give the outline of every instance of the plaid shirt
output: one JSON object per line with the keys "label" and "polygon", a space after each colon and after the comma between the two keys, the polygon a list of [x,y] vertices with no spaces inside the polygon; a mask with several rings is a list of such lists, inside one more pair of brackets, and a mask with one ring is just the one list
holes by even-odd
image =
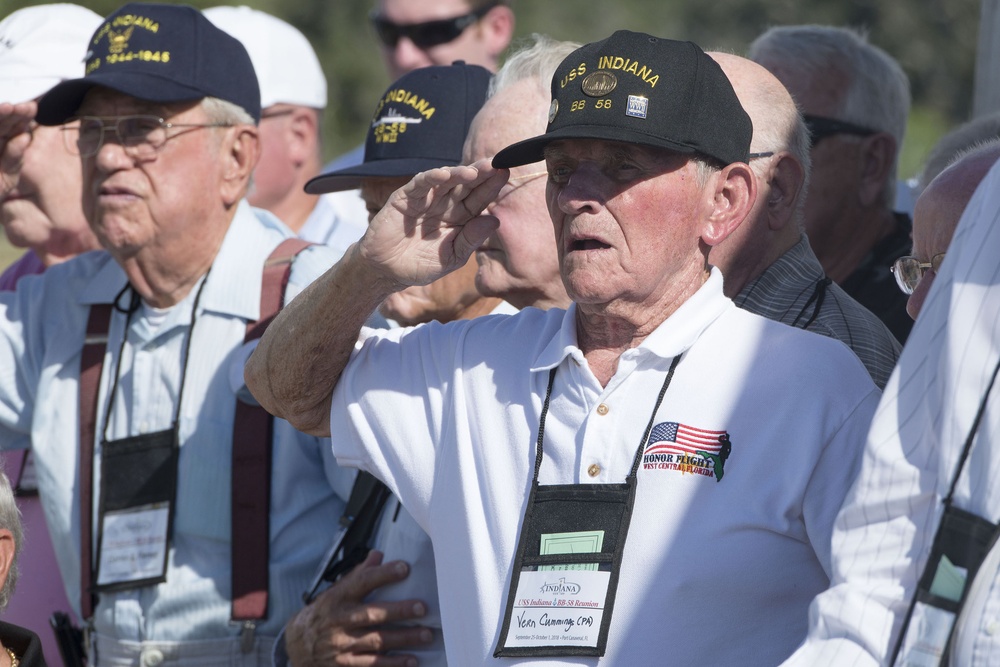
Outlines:
{"label": "plaid shirt", "polygon": [[739,307],[765,317],[840,340],[853,350],[860,359],[879,388],[884,389],[902,348],[887,327],[873,314],[826,277],[818,260],[810,247],[806,236],[802,235],[799,242],[777,260],[762,274],[746,285],[733,301]]}

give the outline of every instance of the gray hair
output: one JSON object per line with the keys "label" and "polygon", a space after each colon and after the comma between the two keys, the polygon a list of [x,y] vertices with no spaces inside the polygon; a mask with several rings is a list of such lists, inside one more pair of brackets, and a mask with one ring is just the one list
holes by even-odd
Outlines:
{"label": "gray hair", "polygon": [[836,108],[829,110],[832,117],[892,135],[896,142],[896,153],[892,171],[887,181],[886,203],[894,202],[896,173],[911,102],[909,81],[898,62],[883,50],[869,43],[865,33],[851,28],[815,25],[771,27],[749,46],[748,57],[759,63],[765,60],[781,62],[782,66],[810,77],[828,76],[829,69],[836,70],[847,77],[848,82]]}
{"label": "gray hair", "polygon": [[[247,124],[256,126],[258,124],[246,110],[234,103],[214,97],[204,97],[201,102],[201,106],[207,116],[208,122],[234,125]],[[253,173],[252,171],[245,187],[249,188],[253,187]]]}
{"label": "gray hair", "polygon": [[213,97],[206,97],[202,99],[201,105],[208,118],[209,122],[216,123],[226,123],[235,125],[242,124],[257,125],[252,116],[245,110],[241,107],[231,102]]}
{"label": "gray hair", "polygon": [[[811,147],[809,134],[801,113],[796,105],[793,116],[789,118],[787,98],[779,99],[766,88],[761,88],[755,91],[759,101],[755,108],[753,135],[751,146],[751,153],[777,153],[787,151],[799,162],[803,171],[802,185],[794,213],[796,225],[802,230],[804,222],[803,211],[811,173]],[[760,181],[765,180],[765,172],[770,163],[770,157],[762,157],[749,160],[749,165]],[[769,103],[769,97],[775,101]]]}
{"label": "gray hair", "polygon": [[515,44],[503,65],[491,80],[488,91],[488,99],[509,86],[524,80],[535,80],[544,96],[550,94],[550,84],[561,62],[581,46],[579,43],[556,40],[543,34],[533,33],[530,37]]}
{"label": "gray hair", "polygon": [[10,482],[6,474],[0,469],[0,529],[8,530],[12,533],[15,549],[13,560],[6,580],[0,588],[0,611],[4,610],[9,603],[15,589],[19,574],[18,563],[23,541],[23,532],[20,512],[16,504]]}
{"label": "gray hair", "polygon": [[942,171],[976,147],[991,144],[1000,136],[1000,111],[996,113],[980,116],[961,125],[947,133],[935,144],[927,158],[918,180],[918,190],[923,190]]}

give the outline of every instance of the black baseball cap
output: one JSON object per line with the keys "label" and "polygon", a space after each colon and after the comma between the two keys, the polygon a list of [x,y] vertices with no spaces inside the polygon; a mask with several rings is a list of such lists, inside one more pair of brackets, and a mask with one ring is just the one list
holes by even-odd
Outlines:
{"label": "black baseball cap", "polygon": [[564,59],[554,75],[551,87],[552,100],[546,133],[514,144],[500,151],[493,160],[494,167],[507,168],[541,161],[546,144],[559,139],[600,139],[632,143],[707,156],[725,164],[747,161],[753,126],[722,69],[695,44],[659,38],[647,34],[621,30],[604,40],[584,45]]}
{"label": "black baseball cap", "polygon": [[87,92],[94,86],[102,86],[145,101],[166,103],[194,101],[207,97],[215,97],[232,103],[244,109],[258,122],[260,117],[260,95],[258,81],[249,56],[241,43],[217,27],[198,10],[190,6],[147,3],[128,3],[106,18],[88,43],[84,77],[60,82],[41,98],[38,105],[37,120],[41,125],[59,125],[75,115]]}
{"label": "black baseball cap", "polygon": [[375,109],[366,139],[364,160],[362,164],[319,175],[305,185],[306,193],[317,194],[358,188],[363,178],[410,176],[429,169],[462,164],[463,145],[472,120],[485,101],[491,73],[483,67],[457,62],[448,66],[433,66],[417,69],[402,76],[384,93]]}

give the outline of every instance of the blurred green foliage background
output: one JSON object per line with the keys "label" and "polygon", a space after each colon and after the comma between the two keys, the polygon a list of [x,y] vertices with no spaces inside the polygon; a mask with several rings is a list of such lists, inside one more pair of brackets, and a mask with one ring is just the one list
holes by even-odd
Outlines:
{"label": "blurred green foliage background", "polygon": [[[512,0],[517,19],[516,35],[521,38],[538,31],[562,39],[586,42],[602,38],[619,28],[639,30],[670,38],[693,40],[704,48],[743,53],[751,41],[769,26],[814,23],[857,26],[867,31],[871,41],[898,59],[911,82],[914,103],[900,164],[900,177],[915,176],[932,144],[948,129],[970,118],[975,56],[980,14],[980,0],[897,0],[893,2],[870,0],[581,0]],[[389,84],[367,16],[374,0],[248,0],[228,3],[196,0],[190,3],[201,8],[222,4],[245,4],[280,17],[299,28],[313,43],[329,80],[329,101],[324,123],[325,157],[333,157],[363,142],[366,126],[376,100]],[[88,0],[82,3],[104,16],[123,4],[115,0]],[[42,3],[19,0],[0,0],[0,18],[20,7]],[[6,264],[0,247],[0,266]]]}

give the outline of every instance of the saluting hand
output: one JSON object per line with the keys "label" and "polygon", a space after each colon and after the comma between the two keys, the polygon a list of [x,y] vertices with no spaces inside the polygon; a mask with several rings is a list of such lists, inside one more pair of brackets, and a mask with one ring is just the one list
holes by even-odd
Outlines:
{"label": "saluting hand", "polygon": [[31,136],[29,132],[37,110],[37,104],[34,100],[17,104],[5,103],[0,103],[0,198],[4,197],[10,192],[16,188],[21,165],[25,151],[31,142]]}
{"label": "saluting hand", "polygon": [[495,217],[481,214],[487,205],[493,201],[509,177],[509,170],[495,170],[486,159],[469,166],[436,168],[416,175],[411,181],[391,195],[386,205],[372,220],[360,246],[361,255],[372,262],[387,279],[402,287],[427,284],[448,273],[465,265],[472,254],[500,224]]}

